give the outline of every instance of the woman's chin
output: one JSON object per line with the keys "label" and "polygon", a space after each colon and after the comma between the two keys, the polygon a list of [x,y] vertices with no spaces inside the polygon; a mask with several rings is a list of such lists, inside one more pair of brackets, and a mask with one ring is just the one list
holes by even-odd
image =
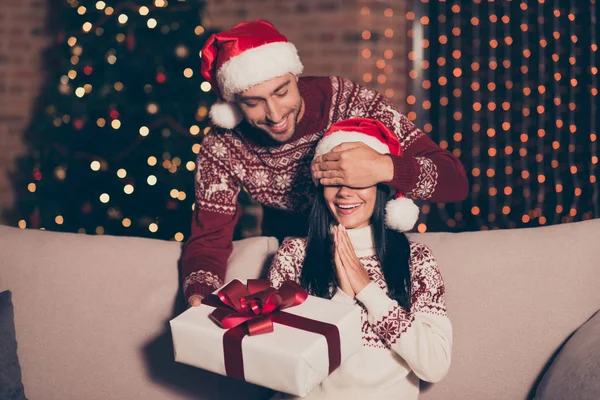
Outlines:
{"label": "woman's chin", "polygon": [[350,216],[338,215],[337,218],[338,222],[342,225],[347,229],[354,229],[366,226],[370,223],[367,219],[366,223],[363,219],[360,218],[356,218],[355,216]]}

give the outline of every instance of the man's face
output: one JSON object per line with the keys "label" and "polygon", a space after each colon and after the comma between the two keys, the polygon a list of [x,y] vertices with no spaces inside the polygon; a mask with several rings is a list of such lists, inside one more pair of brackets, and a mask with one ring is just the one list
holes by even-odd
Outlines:
{"label": "man's face", "polygon": [[271,138],[280,143],[290,140],[294,133],[297,123],[302,117],[304,109],[304,104],[297,85],[298,77],[291,74],[286,75],[263,82],[243,92],[235,98],[249,124],[263,131]]}

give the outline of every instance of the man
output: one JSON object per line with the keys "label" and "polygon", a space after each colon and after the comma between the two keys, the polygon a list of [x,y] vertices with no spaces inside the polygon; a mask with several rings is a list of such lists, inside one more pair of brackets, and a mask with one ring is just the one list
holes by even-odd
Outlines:
{"label": "man", "polygon": [[[295,47],[267,21],[259,20],[239,24],[231,30],[210,36],[202,51],[202,74],[211,84],[220,99],[209,111],[215,128],[204,138],[197,160],[196,197],[191,236],[184,246],[182,258],[183,292],[189,305],[198,306],[203,298],[223,284],[228,258],[231,253],[233,232],[240,212],[236,197],[242,188],[265,207],[263,233],[278,237],[306,235],[307,220],[316,188],[314,183],[363,187],[383,182],[412,198],[440,202],[462,201],[466,196],[468,185],[465,171],[458,159],[435,144],[380,94],[339,77],[299,77],[303,69]],[[315,146],[329,126],[338,121],[355,117],[372,118],[380,121],[392,129],[398,137],[404,152],[402,156],[383,155],[361,143],[346,143],[319,157],[312,163]]]}

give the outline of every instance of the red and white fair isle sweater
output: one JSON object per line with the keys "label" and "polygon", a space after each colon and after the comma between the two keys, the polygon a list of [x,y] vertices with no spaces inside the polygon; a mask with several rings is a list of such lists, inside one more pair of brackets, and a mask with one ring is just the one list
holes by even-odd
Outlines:
{"label": "red and white fair isle sweater", "polygon": [[[357,255],[372,281],[356,297],[357,302],[338,288],[331,300],[352,304],[361,308],[363,346],[304,399],[400,399],[404,400],[417,399],[419,394],[419,379],[436,383],[445,376],[450,365],[452,342],[452,327],[446,312],[444,283],[437,265],[429,248],[422,244],[411,242],[410,268],[411,272],[411,309],[407,313],[396,301],[388,297],[387,287],[373,244],[371,226],[347,231]],[[299,283],[306,249],[306,238],[295,238],[284,242],[275,256],[269,272],[269,280],[276,289],[286,280],[293,280]],[[280,393],[276,398],[295,398]]]}
{"label": "red and white fair isle sweater", "polygon": [[307,77],[299,79],[299,91],[305,103],[305,112],[291,140],[284,144],[274,143],[260,131],[244,122],[232,130],[214,129],[204,138],[197,160],[196,187],[196,200],[192,223],[191,235],[184,247],[181,261],[184,293],[186,300],[193,294],[207,295],[223,284],[227,262],[231,253],[234,229],[240,214],[237,196],[243,188],[259,203],[265,206],[263,234],[282,238],[288,236],[306,236],[308,216],[316,189],[312,181],[310,167],[315,148],[325,131],[335,122],[354,117],[372,118],[383,122],[397,134],[404,152],[403,156],[391,156],[394,164],[394,178],[388,184],[412,198],[441,202],[461,201],[466,197],[468,184],[464,168],[458,159],[438,146],[403,115],[380,94],[343,78],[333,77]]}

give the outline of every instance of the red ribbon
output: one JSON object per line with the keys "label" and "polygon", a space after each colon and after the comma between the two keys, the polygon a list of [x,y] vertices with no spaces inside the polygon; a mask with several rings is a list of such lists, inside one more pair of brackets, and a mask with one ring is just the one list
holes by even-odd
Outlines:
{"label": "red ribbon", "polygon": [[237,280],[232,281],[219,291],[217,295],[212,295],[203,300],[203,304],[216,307],[209,317],[219,325],[226,330],[223,338],[225,366],[227,376],[244,380],[244,374],[242,350],[242,339],[247,335],[257,335],[274,331],[273,322],[324,335],[328,344],[329,362],[329,374],[341,364],[341,346],[338,328],[334,325],[284,312],[280,310],[298,305],[304,302],[308,296],[307,291],[292,281],[286,281],[278,290],[270,287],[268,280],[249,279],[246,285]]}
{"label": "red ribbon", "polygon": [[247,322],[249,335],[255,335],[273,332],[272,313],[283,309],[301,304],[306,300],[308,293],[294,281],[286,281],[278,291],[270,286],[268,280],[261,280],[253,279],[248,281],[247,286],[237,280],[232,281],[217,293],[221,304],[211,313],[210,318],[223,328],[231,329]]}

